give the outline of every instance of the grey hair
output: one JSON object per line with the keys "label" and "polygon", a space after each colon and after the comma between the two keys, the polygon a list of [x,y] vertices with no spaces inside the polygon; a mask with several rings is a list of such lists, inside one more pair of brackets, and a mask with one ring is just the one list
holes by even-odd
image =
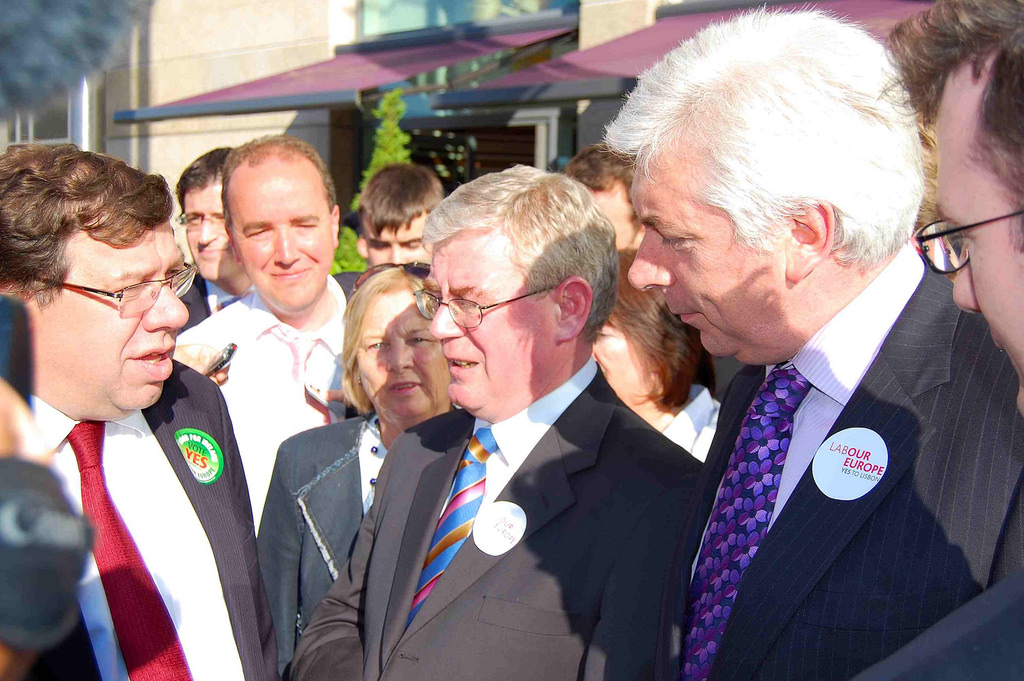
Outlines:
{"label": "grey hair", "polygon": [[915,120],[886,49],[862,29],[818,11],[786,12],[761,9],[703,29],[642,74],[616,119],[607,128],[606,141],[613,150],[631,159],[645,178],[680,145],[687,144],[701,164],[706,183],[699,200],[726,213],[733,224],[735,239],[752,248],[767,250],[785,220],[823,202],[833,205],[837,220],[833,251],[838,262],[873,267],[895,254],[910,239],[923,192],[922,153]]}
{"label": "grey hair", "polygon": [[541,290],[555,287],[569,276],[578,275],[589,283],[593,291],[593,303],[583,331],[583,339],[592,342],[609,317],[616,301],[619,268],[613,227],[595,203],[589,191],[579,182],[560,174],[550,173],[526,166],[517,166],[498,173],[487,174],[458,188],[428,215],[422,240],[428,244],[437,244],[448,240],[467,230],[493,230],[506,236],[511,243],[510,260],[525,273],[529,290]]}

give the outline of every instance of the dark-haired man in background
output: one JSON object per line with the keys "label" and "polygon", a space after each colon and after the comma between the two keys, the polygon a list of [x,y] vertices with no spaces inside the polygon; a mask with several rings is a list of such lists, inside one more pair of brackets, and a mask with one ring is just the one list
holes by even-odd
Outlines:
{"label": "dark-haired man in background", "polygon": [[591,192],[595,201],[611,222],[616,232],[616,250],[635,249],[640,245],[642,228],[634,210],[630,197],[634,172],[628,160],[610,150],[603,144],[592,144],[581,149],[570,161],[564,173],[585,185]]}
{"label": "dark-haired man in background", "polygon": [[357,242],[357,250],[370,267],[386,263],[429,262],[430,256],[423,243],[423,231],[427,216],[440,202],[445,194],[440,181],[434,170],[418,165],[403,163],[385,166],[372,176],[360,198],[359,210],[361,234]]}
{"label": "dark-haired man in background", "polygon": [[56,450],[53,466],[75,508],[83,511],[97,529],[96,543],[78,594],[84,625],[41,659],[45,679],[126,679],[139,673],[171,678],[273,679],[276,675],[276,643],[259,569],[245,479],[224,400],[211,382],[171,360],[176,334],[187,318],[179,298],[190,286],[195,268],[185,266],[169,225],[173,202],[165,181],[108,156],[78,150],[73,146],[18,145],[10,147],[0,158],[0,289],[25,301],[35,340],[34,412],[47,447]]}
{"label": "dark-haired man in background", "polygon": [[235,255],[226,228],[222,199],[222,169],[231,149],[223,147],[209,151],[192,162],[179,179],[176,189],[177,198],[182,211],[179,221],[185,228],[187,242],[198,271],[192,287],[182,299],[189,312],[189,318],[183,330],[191,328],[243,295],[251,288],[251,282]]}

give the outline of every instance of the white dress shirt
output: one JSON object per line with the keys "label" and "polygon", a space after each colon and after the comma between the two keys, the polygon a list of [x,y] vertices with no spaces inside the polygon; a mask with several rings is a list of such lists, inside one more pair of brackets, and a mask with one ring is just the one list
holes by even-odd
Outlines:
{"label": "white dress shirt", "polygon": [[813,457],[876,357],[884,341],[924,275],[924,264],[912,246],[905,246],[883,271],[853,300],[807,341],[790,362],[813,386],[794,414],[791,443],[783,467],[781,482],[771,523],[775,522]]}
{"label": "white dress shirt", "polygon": [[229,293],[218,286],[210,280],[206,280],[207,304],[212,314],[217,313],[222,307],[236,301],[249,294],[253,290],[251,288],[239,295]]}
{"label": "white dress shirt", "polygon": [[491,424],[477,417],[473,432],[489,426],[500,451],[487,458],[485,491],[479,513],[492,504],[540,440],[568,407],[578,398],[596,376],[597,363],[592,358],[569,379],[553,391],[536,401],[520,412],[500,422]]}
{"label": "white dress shirt", "polygon": [[[912,246],[904,247],[882,272],[853,300],[812,336],[789,362],[809,381],[812,387],[794,414],[791,441],[782,472],[778,495],[769,528],[776,522],[790,496],[811,463],[815,453],[836,421],[877,355],[885,339],[924,276],[924,265]],[[700,553],[699,548],[691,568],[695,569]],[[765,376],[777,365],[765,368]]]}
{"label": "white dress shirt", "polygon": [[720,403],[712,397],[708,389],[700,385],[693,385],[690,390],[689,401],[663,432],[668,439],[687,450],[695,458],[701,462],[705,461],[716,430]]}
{"label": "white dress shirt", "polygon": [[[136,411],[121,420],[107,422],[103,447],[103,470],[109,493],[135,543],[170,614],[193,679],[244,679],[214,556],[207,535],[166,456],[140,411]],[[95,559],[90,553],[79,588],[79,603],[101,677],[106,681],[129,681]],[[82,512],[81,480],[75,454],[66,439],[76,422],[36,397],[32,402],[38,425],[49,448],[57,450],[52,465],[75,511]]]}
{"label": "white dress shirt", "polygon": [[[323,391],[340,388],[342,370],[338,358],[342,348],[344,331],[343,318],[346,302],[341,286],[330,276],[327,285],[337,304],[336,314],[323,326],[313,332],[300,332],[277,319],[255,291],[183,333],[177,338],[180,344],[203,344],[220,349],[229,343],[238,345],[222,390],[230,413],[247,480],[255,524],[259,525],[279,445],[290,436],[325,424],[324,414],[306,401],[306,385],[310,384]],[[332,410],[329,422],[341,420]]]}

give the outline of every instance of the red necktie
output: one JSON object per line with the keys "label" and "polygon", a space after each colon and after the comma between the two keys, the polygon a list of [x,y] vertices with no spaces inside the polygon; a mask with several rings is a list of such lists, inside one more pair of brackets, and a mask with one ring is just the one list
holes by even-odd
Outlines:
{"label": "red necktie", "polygon": [[94,553],[122,655],[131,681],[168,681],[191,680],[191,676],[171,618],[139,551],[109,495],[102,468],[102,454],[105,422],[85,421],[76,425],[67,438],[76,456],[81,476],[82,500],[84,513],[96,530]]}

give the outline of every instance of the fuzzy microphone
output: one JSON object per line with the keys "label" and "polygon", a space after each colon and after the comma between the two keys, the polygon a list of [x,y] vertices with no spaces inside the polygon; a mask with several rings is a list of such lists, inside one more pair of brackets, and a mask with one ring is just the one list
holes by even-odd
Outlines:
{"label": "fuzzy microphone", "polygon": [[129,0],[18,0],[6,3],[0,15],[0,113],[30,108],[71,87],[81,78],[103,65],[112,44],[118,39],[130,20]]}

